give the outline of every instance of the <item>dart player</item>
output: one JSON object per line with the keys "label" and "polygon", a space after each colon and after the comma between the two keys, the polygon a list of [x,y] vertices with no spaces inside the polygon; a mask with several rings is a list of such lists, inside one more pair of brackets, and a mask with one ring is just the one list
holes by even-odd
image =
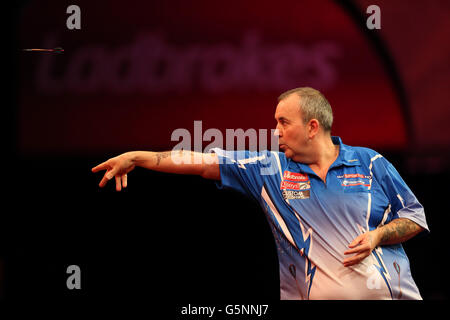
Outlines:
{"label": "dart player", "polygon": [[[391,163],[379,153],[371,149],[346,145],[338,136],[331,136],[333,117],[330,104],[320,92],[311,88],[296,88],[281,94],[275,112],[276,128],[281,152],[268,151],[256,152],[215,150],[211,153],[179,152],[175,154],[193,161],[175,161],[173,152],[128,152],[108,160],[93,168],[93,172],[106,171],[99,184],[101,188],[114,177],[117,191],[128,186],[127,174],[137,166],[164,172],[199,175],[205,178],[216,180],[219,188],[232,188],[258,201],[266,215],[276,241],[279,262],[281,299],[422,299],[411,274],[409,262],[401,243],[428,229],[423,207]],[[203,160],[200,164],[192,160],[198,156]]]}

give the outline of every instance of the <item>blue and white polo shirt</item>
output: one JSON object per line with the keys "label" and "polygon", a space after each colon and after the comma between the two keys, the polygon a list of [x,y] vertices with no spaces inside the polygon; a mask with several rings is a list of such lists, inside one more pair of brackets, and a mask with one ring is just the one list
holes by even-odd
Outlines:
{"label": "blue and white polo shirt", "polygon": [[241,151],[226,151],[217,148],[212,150],[219,155],[221,181],[217,183],[218,187],[234,189],[258,201],[266,215],[276,242],[279,262],[281,299],[421,299],[419,291],[411,275],[409,261],[401,244],[382,246],[378,247],[360,263],[351,267],[342,266],[349,243],[360,234],[388,223],[395,218],[408,218],[427,230],[428,228],[423,208],[392,164],[376,151],[367,148],[344,145],[339,137],[332,137],[333,143],[340,146],[339,156],[329,169],[325,184],[308,165],[287,159],[283,152],[263,151],[259,152]]}

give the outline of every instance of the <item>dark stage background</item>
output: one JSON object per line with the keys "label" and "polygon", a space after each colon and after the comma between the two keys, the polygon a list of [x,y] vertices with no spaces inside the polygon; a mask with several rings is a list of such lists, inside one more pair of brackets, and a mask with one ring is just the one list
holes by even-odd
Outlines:
{"label": "dark stage background", "polygon": [[[97,187],[101,175],[90,172],[91,167],[120,153],[132,150],[169,150],[178,143],[171,140],[171,132],[180,127],[193,132],[194,120],[202,120],[203,131],[209,128],[273,129],[276,98],[282,91],[299,86],[312,86],[322,91],[331,103],[335,117],[333,134],[341,136],[346,144],[367,146],[378,150],[394,164],[424,206],[431,233],[408,241],[404,246],[410,260],[413,276],[425,300],[448,300],[445,256],[449,255],[446,243],[449,210],[447,181],[450,177],[449,74],[449,6],[447,1],[378,1],[381,11],[381,30],[368,30],[366,25],[368,1],[252,1],[246,2],[174,1],[132,1],[20,1],[11,9],[10,56],[5,65],[11,72],[8,90],[9,102],[3,105],[5,130],[4,182],[0,262],[0,290],[3,301],[49,301],[64,302],[129,301],[178,306],[189,303],[275,301],[279,299],[278,264],[271,232],[263,214],[256,204],[234,192],[217,190],[213,182],[197,177],[157,173],[138,168],[129,175],[129,188],[117,194],[112,184],[103,189]],[[66,7],[76,3],[81,9],[81,30],[67,30]],[[66,268],[73,263],[81,268],[82,290],[68,290]],[[62,55],[21,52],[21,48],[59,46],[66,50]]]}

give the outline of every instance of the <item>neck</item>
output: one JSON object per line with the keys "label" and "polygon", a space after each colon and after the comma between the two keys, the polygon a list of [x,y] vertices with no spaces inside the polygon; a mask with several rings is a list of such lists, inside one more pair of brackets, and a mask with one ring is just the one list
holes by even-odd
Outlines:
{"label": "neck", "polygon": [[317,141],[317,145],[315,149],[316,151],[315,163],[319,166],[330,163],[330,164],[335,161],[339,154],[339,147],[338,145],[334,145],[332,141],[330,136],[323,138]]}
{"label": "neck", "polygon": [[337,158],[339,154],[339,145],[334,145],[331,139],[331,135],[325,135],[320,137],[316,136],[311,140],[309,149],[312,150],[308,154],[308,159],[303,159],[302,163],[307,163],[308,165],[313,166],[317,168],[328,168]]}

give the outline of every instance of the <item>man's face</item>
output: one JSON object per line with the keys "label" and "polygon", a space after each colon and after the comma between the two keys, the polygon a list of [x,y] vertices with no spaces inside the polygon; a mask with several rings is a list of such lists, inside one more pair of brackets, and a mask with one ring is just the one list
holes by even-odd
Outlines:
{"label": "man's face", "polygon": [[299,105],[300,99],[297,94],[291,94],[291,95],[279,102],[276,109],[275,116],[277,123],[275,135],[276,133],[279,137],[279,147],[280,151],[284,152],[287,158],[292,158],[296,155],[300,155],[306,152],[308,137],[308,131],[303,121]]}

